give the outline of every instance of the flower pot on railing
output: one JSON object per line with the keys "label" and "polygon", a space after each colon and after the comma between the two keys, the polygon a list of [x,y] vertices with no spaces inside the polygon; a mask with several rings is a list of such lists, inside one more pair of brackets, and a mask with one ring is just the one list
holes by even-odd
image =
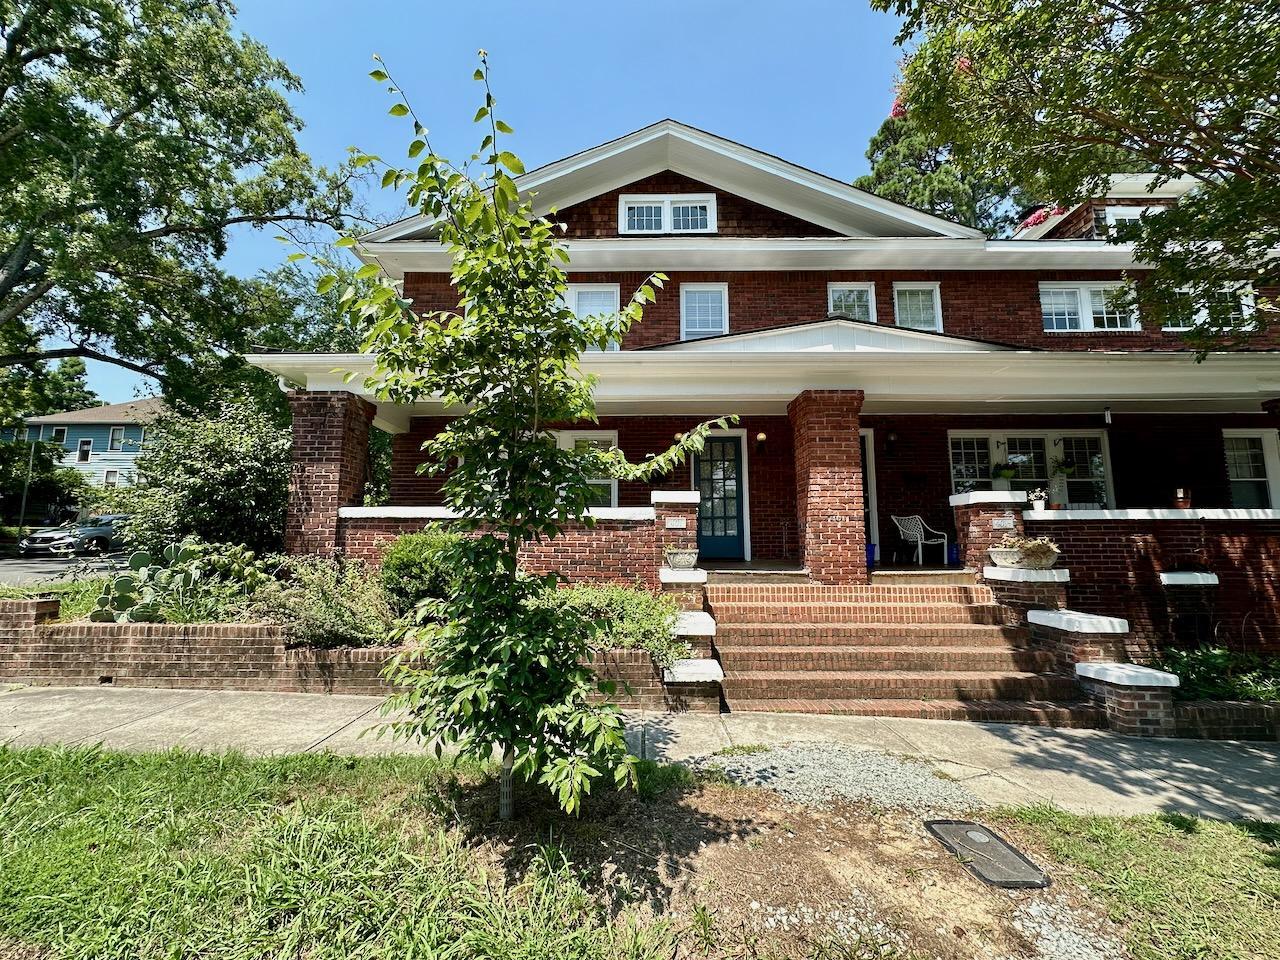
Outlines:
{"label": "flower pot on railing", "polygon": [[1017,536],[1006,536],[1000,543],[988,549],[988,554],[993,564],[998,567],[1042,570],[1053,568],[1061,554],[1057,544],[1045,537],[1030,538]]}
{"label": "flower pot on railing", "polygon": [[697,549],[670,547],[665,550],[666,564],[673,569],[692,569],[697,565],[698,553]]}
{"label": "flower pot on railing", "polygon": [[994,566],[1005,568],[1012,568],[1020,566],[1021,554],[1020,550],[1013,548],[991,547],[987,552]]}

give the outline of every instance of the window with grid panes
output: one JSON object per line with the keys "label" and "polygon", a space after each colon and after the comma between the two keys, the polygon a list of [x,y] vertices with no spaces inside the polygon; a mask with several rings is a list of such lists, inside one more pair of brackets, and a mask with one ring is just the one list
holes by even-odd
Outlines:
{"label": "window with grid panes", "polygon": [[727,333],[727,288],[723,286],[709,286],[705,287],[685,285],[681,287],[682,319],[683,334],[685,339],[693,339]]}
{"label": "window with grid panes", "polygon": [[709,205],[705,203],[683,203],[673,202],[671,206],[672,232],[683,232],[706,231],[709,227]]}
{"label": "window with grid panes", "polygon": [[664,204],[660,203],[631,203],[626,206],[626,228],[628,232],[660,232],[664,230],[663,218]]}
{"label": "window with grid panes", "polygon": [[938,306],[938,289],[933,287],[896,287],[895,292],[895,318],[898,326],[916,330],[937,331],[941,329],[941,322]]}
{"label": "window with grid panes", "polygon": [[990,443],[987,437],[951,437],[951,456],[952,492],[957,494],[992,489]]}
{"label": "window with grid panes", "polygon": [[1263,442],[1260,436],[1232,436],[1224,438],[1228,471],[1231,489],[1232,505],[1239,508],[1267,508],[1271,506]]}
{"label": "window with grid panes", "polygon": [[1095,329],[1130,329],[1135,326],[1133,313],[1119,292],[1119,288],[1095,288],[1090,291],[1092,320]]}
{"label": "window with grid panes", "polygon": [[1028,491],[1048,487],[1049,473],[1045,439],[1041,437],[1007,437],[1005,461],[1016,470],[1015,476],[1010,480],[1010,490]]}
{"label": "window with grid panes", "polygon": [[1101,438],[1092,436],[1065,436],[1061,438],[1062,459],[1074,467],[1072,475],[1066,478],[1066,495],[1068,504],[1091,504],[1106,505],[1106,491],[1105,466]]}
{"label": "window with grid panes", "polygon": [[1079,291],[1072,289],[1041,288],[1040,295],[1043,327],[1046,331],[1053,330],[1079,330],[1081,326]]}
{"label": "window with grid panes", "polygon": [[845,287],[831,286],[829,290],[829,312],[864,322],[872,322],[871,288],[867,287]]}
{"label": "window with grid panes", "polygon": [[698,460],[698,477],[701,500],[699,522],[701,532],[710,536],[725,537],[738,536],[739,484],[737,450],[736,445],[730,442],[719,442],[713,438],[708,440]]}
{"label": "window with grid panes", "polygon": [[[613,498],[614,484],[612,479],[590,480],[594,494],[588,505],[592,507],[610,507],[615,505]],[[613,448],[615,444],[611,437],[585,437],[579,436],[574,439],[574,448],[578,453],[593,449],[606,451]]]}
{"label": "window with grid panes", "polygon": [[[617,285],[576,285],[570,284],[567,293],[567,304],[578,318],[617,313],[619,309],[619,289]],[[619,350],[619,345],[615,342],[609,345],[608,350]],[[598,351],[597,347],[589,347],[588,351]]]}

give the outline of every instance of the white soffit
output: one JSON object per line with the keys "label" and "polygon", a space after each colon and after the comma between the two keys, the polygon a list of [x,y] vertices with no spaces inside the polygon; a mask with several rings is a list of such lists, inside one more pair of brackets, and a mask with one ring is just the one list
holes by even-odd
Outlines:
{"label": "white soffit", "polygon": [[994,352],[1010,349],[999,345],[915,331],[903,328],[833,318],[829,320],[780,328],[671,343],[655,349],[665,352],[729,352],[760,353],[838,352],[953,353]]}
{"label": "white soffit", "polygon": [[[1008,350],[986,352],[838,351],[657,350],[586,354],[582,360],[583,371],[597,375],[596,399],[601,414],[676,414],[703,415],[785,413],[788,403],[804,389],[865,390],[864,413],[1096,413],[1101,427],[1102,411],[1164,413],[1260,412],[1260,401],[1275,395],[1280,355],[1220,353],[1197,365],[1190,354],[1057,353]],[[365,355],[253,354],[247,361],[310,390],[342,390],[365,393],[359,385],[372,366]],[[378,426],[397,432],[406,428],[410,416],[442,412],[439,403],[423,402],[411,408],[378,402]],[[357,378],[346,382],[342,371],[356,371]]]}
{"label": "white soffit", "polygon": [[[523,195],[536,194],[535,208],[541,213],[570,206],[663,171],[670,170],[850,237],[939,237],[982,238],[980,231],[881,198],[785,160],[667,118],[629,134],[530,171],[515,180]],[[366,243],[418,239],[429,235],[432,222],[422,217],[412,217],[369,234]]]}

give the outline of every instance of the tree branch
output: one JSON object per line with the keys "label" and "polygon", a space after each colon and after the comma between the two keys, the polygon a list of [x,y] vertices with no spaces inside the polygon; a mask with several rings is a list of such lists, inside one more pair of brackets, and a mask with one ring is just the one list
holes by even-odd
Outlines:
{"label": "tree branch", "polygon": [[0,368],[23,365],[31,366],[44,361],[73,357],[91,359],[121,367],[154,379],[163,384],[167,382],[164,375],[147,366],[109,355],[85,346],[71,347],[12,354],[0,354]]}

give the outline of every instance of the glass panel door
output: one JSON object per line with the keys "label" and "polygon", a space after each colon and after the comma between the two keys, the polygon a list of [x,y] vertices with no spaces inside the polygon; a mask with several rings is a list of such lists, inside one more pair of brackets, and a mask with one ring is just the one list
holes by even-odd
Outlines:
{"label": "glass panel door", "polygon": [[694,475],[701,498],[698,522],[698,538],[700,555],[705,559],[745,559],[745,540],[743,530],[744,505],[742,495],[741,473],[742,461],[741,438],[735,437],[712,437],[707,440],[702,453],[695,458]]}

